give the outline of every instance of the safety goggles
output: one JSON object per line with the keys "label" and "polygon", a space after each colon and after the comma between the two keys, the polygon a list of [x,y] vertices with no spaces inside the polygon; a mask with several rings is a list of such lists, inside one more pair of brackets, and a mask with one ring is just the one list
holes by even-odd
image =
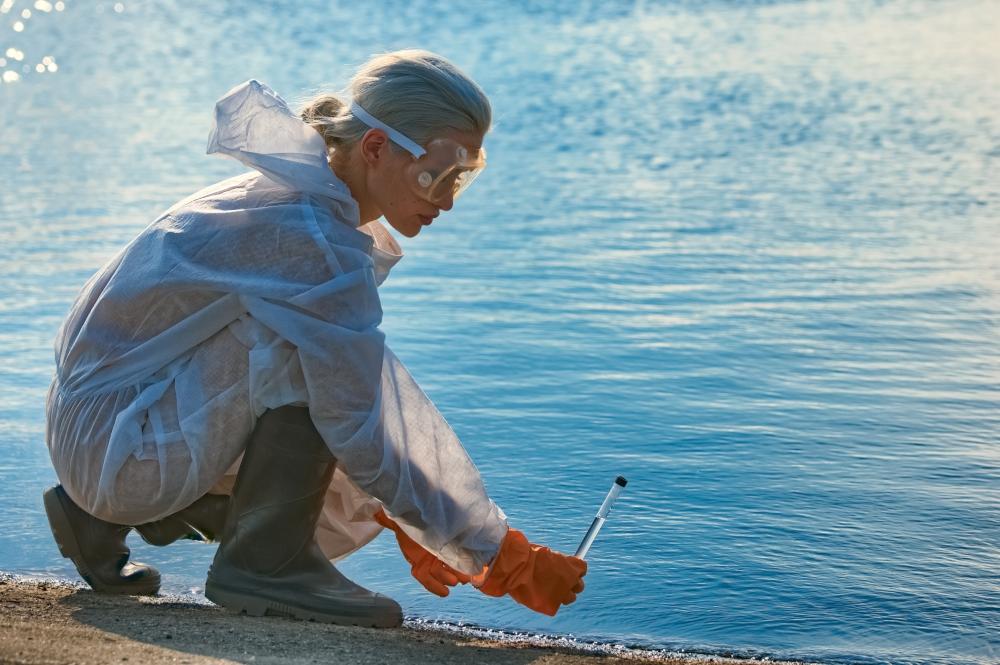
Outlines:
{"label": "safety goggles", "polygon": [[446,138],[433,139],[424,147],[371,115],[356,103],[352,102],[350,108],[351,113],[367,126],[384,130],[391,140],[412,155],[414,161],[406,167],[405,176],[413,191],[422,198],[437,205],[444,205],[449,198],[456,199],[486,167],[486,151],[482,147],[470,154],[467,147],[454,140]]}

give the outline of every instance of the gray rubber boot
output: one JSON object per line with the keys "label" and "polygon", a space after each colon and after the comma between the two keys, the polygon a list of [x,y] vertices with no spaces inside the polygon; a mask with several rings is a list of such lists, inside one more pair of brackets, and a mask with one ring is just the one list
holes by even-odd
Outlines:
{"label": "gray rubber boot", "polygon": [[189,506],[163,519],[133,527],[147,543],[158,546],[164,546],[181,539],[187,539],[206,542],[218,542],[224,528],[229,506],[229,496],[207,494]]}
{"label": "gray rubber boot", "polygon": [[94,517],[76,505],[61,486],[58,485],[43,492],[43,501],[53,535],[62,555],[72,561],[83,579],[97,592],[136,595],[155,595],[160,587],[160,574],[155,568],[136,562],[129,562],[130,550],[124,542],[131,527],[107,522]]}
{"label": "gray rubber boot", "polygon": [[402,608],[393,600],[359,586],[341,574],[322,553],[313,536],[336,461],[310,420],[307,408],[287,406],[265,412],[252,432],[239,470],[222,539],[207,577],[205,594],[210,600],[231,610],[257,616],[275,615],[347,625],[394,627],[402,624]]}

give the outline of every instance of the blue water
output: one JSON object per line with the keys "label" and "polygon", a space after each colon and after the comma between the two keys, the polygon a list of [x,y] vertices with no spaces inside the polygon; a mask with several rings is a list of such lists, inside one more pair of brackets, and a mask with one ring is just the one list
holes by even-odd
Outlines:
{"label": "blue water", "polygon": [[[411,242],[382,293],[388,340],[463,438],[497,502],[531,538],[568,551],[576,546],[615,474],[631,481],[590,555],[587,591],[553,620],[464,588],[442,601],[416,586],[391,540],[382,536],[343,565],[355,580],[399,598],[409,616],[663,648],[861,663],[996,663],[1000,652],[1000,4],[985,1],[576,3],[297,2],[274,10],[267,3],[73,2],[47,13],[19,0],[0,15],[0,72],[11,72],[0,92],[0,571],[75,578],[49,536],[39,494],[54,478],[43,442],[43,397],[53,368],[51,341],[74,296],[90,274],[166,207],[200,187],[240,171],[239,165],[203,155],[213,102],[234,84],[255,76],[291,99],[329,82],[338,87],[372,52],[419,45],[448,55],[477,79],[494,101],[497,121],[487,140],[491,166],[453,210]],[[188,542],[160,550],[136,544],[137,557],[160,566],[169,592],[199,594],[213,549]]]}

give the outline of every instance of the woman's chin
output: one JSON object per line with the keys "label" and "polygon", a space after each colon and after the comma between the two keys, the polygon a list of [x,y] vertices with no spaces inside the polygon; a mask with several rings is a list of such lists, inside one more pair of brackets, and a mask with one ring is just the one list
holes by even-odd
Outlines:
{"label": "woman's chin", "polygon": [[406,237],[411,238],[419,234],[422,227],[422,225],[419,221],[405,220],[401,222],[395,221],[386,216],[385,219],[392,228]]}
{"label": "woman's chin", "polygon": [[418,220],[416,221],[409,221],[406,225],[406,230],[402,232],[405,236],[411,238],[417,236],[421,231],[424,225]]}

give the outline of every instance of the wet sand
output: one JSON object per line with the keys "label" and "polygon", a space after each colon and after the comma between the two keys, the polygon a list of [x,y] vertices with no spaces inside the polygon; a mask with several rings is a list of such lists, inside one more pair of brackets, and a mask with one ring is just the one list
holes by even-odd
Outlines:
{"label": "wet sand", "polygon": [[698,657],[682,658],[645,652],[620,655],[599,655],[560,647],[548,648],[526,643],[502,642],[442,631],[419,629],[410,626],[385,630],[334,626],[274,617],[257,618],[233,614],[214,606],[196,604],[160,596],[151,598],[107,596],[74,585],[16,578],[0,574],[0,664],[27,665],[121,663],[206,665],[224,663],[253,663],[280,664],[331,663],[344,664],[423,663],[445,665],[456,663],[575,665],[599,665],[649,663],[688,665],[695,663],[737,663],[747,665],[758,661]]}

